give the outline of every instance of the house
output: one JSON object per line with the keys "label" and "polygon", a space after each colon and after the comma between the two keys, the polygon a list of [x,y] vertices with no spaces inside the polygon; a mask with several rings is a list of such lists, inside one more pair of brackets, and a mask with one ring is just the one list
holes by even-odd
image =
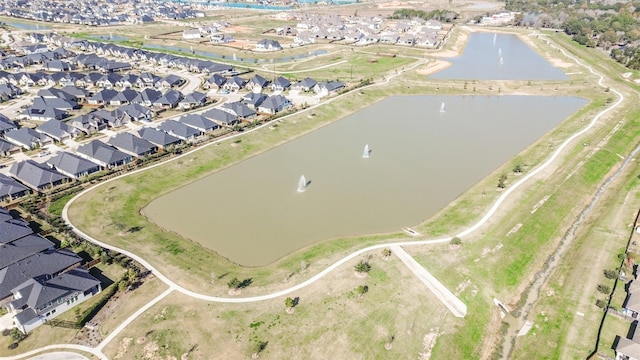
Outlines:
{"label": "house", "polygon": [[0,138],[0,156],[9,156],[20,151],[20,147],[19,147]]}
{"label": "house", "polygon": [[216,123],[201,115],[197,114],[189,114],[181,117],[178,121],[186,125],[194,128],[202,132],[209,132],[218,129],[220,126]]}
{"label": "house", "polygon": [[80,146],[77,150],[77,155],[81,157],[96,163],[105,168],[109,169],[127,164],[133,161],[133,157],[118,150],[98,140],[94,140],[86,144]]}
{"label": "house", "polygon": [[197,137],[203,135],[201,131],[177,121],[173,120],[166,120],[157,128],[173,136],[185,141],[193,141]]}
{"label": "house", "polygon": [[1,114],[0,115],[0,135],[7,133],[7,132],[12,131],[18,129],[17,125],[11,120],[5,116]]}
{"label": "house", "polygon": [[70,125],[88,134],[92,134],[96,133],[101,130],[107,128],[107,123],[102,119],[95,116],[92,113],[88,113],[74,118],[67,122]]}
{"label": "house", "polygon": [[212,34],[210,37],[210,42],[214,44],[224,44],[229,43],[234,41],[234,37],[232,35],[228,34],[220,33],[216,33],[218,34]]}
{"label": "house", "polygon": [[163,79],[159,80],[155,83],[155,87],[158,88],[169,88],[178,87],[184,84],[186,80],[183,78],[179,76],[172,74],[167,76]]}
{"label": "house", "polygon": [[234,115],[220,109],[214,108],[201,115],[217,123],[222,126],[227,126],[227,127],[235,125],[239,122],[238,118]]}
{"label": "house", "polygon": [[52,97],[43,97],[41,96],[34,98],[32,108],[40,109],[51,108],[61,110],[68,111],[79,108],[78,104],[75,100],[71,100],[72,96],[69,94],[62,92],[56,92],[60,96]]}
{"label": "house", "polygon": [[222,105],[221,109],[234,115],[241,119],[249,119],[257,116],[256,111],[250,108],[245,103],[239,102],[226,103]]}
{"label": "house", "polygon": [[56,171],[71,178],[77,179],[84,176],[100,171],[101,169],[100,165],[71,153],[63,151],[60,151],[54,156],[47,160],[46,164]]}
{"label": "house", "polygon": [[118,117],[117,114],[112,111],[109,111],[102,109],[89,113],[94,117],[99,119],[109,127],[113,128],[117,128],[122,126],[129,122],[128,118],[124,117]]}
{"label": "house", "polygon": [[75,138],[80,132],[80,130],[74,127],[55,119],[51,119],[42,124],[38,126],[35,130],[57,141],[62,142],[62,141]]}
{"label": "house", "polygon": [[108,144],[113,146],[124,152],[137,157],[141,157],[147,155],[154,154],[157,150],[157,146],[148,141],[133,135],[133,134],[126,132],[122,132],[111,138],[107,142]]}
{"label": "house", "polygon": [[130,102],[133,104],[137,104],[149,107],[153,105],[157,99],[163,96],[161,92],[150,88],[146,88],[137,94],[139,95]]}
{"label": "house", "polygon": [[32,106],[27,108],[26,110],[19,115],[19,118],[24,119],[35,121],[39,121],[43,122],[52,119],[56,119],[61,120],[68,116],[68,114],[66,111],[55,108],[37,108]]}
{"label": "house", "polygon": [[269,84],[269,81],[258,74],[256,74],[245,84],[245,88],[250,91],[259,92],[265,87]]}
{"label": "house", "polygon": [[193,109],[205,105],[207,101],[207,97],[206,94],[196,91],[187,95],[181,100],[179,104],[179,108],[187,110],[188,109]]}
{"label": "house", "polygon": [[127,87],[120,92],[114,97],[110,100],[109,104],[117,106],[122,105],[129,104],[134,99],[138,96],[138,92],[132,89]]}
{"label": "house", "polygon": [[141,138],[150,142],[154,144],[160,148],[166,148],[167,146],[176,145],[182,142],[182,140],[176,137],[158,129],[145,127],[139,130],[138,134]]}
{"label": "house", "polygon": [[23,197],[30,193],[29,188],[23,185],[12,178],[7,176],[3,174],[0,174],[0,201],[11,200]]}
{"label": "house", "polygon": [[9,142],[22,147],[27,150],[30,150],[54,143],[52,139],[44,134],[30,128],[20,128],[20,129],[9,132],[5,134],[5,139]]}
{"label": "house", "polygon": [[281,76],[280,76],[275,79],[272,82],[269,86],[270,90],[275,91],[284,91],[288,89],[291,85],[291,82],[287,79]]}
{"label": "house", "polygon": [[128,104],[122,106],[118,108],[112,112],[115,117],[121,119],[123,122],[138,121],[146,122],[151,121],[155,113],[150,109],[144,106],[137,104]]}
{"label": "house", "polygon": [[309,91],[313,89],[316,85],[317,81],[309,77],[306,78],[298,82],[291,85],[291,90],[308,92]]}
{"label": "house", "polygon": [[313,91],[320,96],[325,96],[329,94],[330,93],[335,92],[345,87],[346,86],[342,83],[338,81],[333,81],[329,82],[320,82],[316,84],[313,88]]}
{"label": "house", "polygon": [[22,333],[27,333],[50,320],[101,292],[101,286],[100,281],[91,275],[87,270],[80,268],[76,268],[60,273],[56,276],[46,275],[31,278],[12,289],[14,300],[4,305],[13,317],[16,326]]}
{"label": "house", "polygon": [[270,96],[266,99],[258,106],[257,111],[263,113],[265,113],[273,115],[283,110],[291,105],[291,102],[285,97],[281,95],[274,95]]}
{"label": "house", "polygon": [[225,83],[228,79],[219,74],[215,73],[210,78],[206,80],[203,86],[206,89],[217,89],[222,88]]}
{"label": "house", "polygon": [[230,78],[223,84],[223,89],[232,92],[236,92],[244,87],[247,81],[239,76],[235,76]]}
{"label": "house", "polygon": [[103,105],[108,104],[118,95],[117,91],[107,88],[106,88],[99,91],[92,96],[87,99],[88,104],[93,105]]}
{"label": "house", "polygon": [[633,340],[617,336],[617,340],[614,344],[615,347],[614,350],[616,354],[616,360],[627,360],[640,359],[640,343],[633,341]]}
{"label": "house", "polygon": [[65,61],[57,60],[52,60],[45,62],[43,65],[43,69],[47,71],[52,71],[60,72],[68,71],[72,70],[70,64]]}
{"label": "house", "polygon": [[245,104],[251,109],[257,109],[258,106],[268,97],[266,94],[250,92],[251,93],[248,93],[243,96],[241,101]]}
{"label": "house", "polygon": [[46,165],[37,163],[32,160],[13,163],[8,171],[9,175],[13,177],[22,183],[37,191],[40,191],[57,186],[69,181],[69,178],[58,172],[51,169]]}
{"label": "house", "polygon": [[274,51],[283,50],[283,49],[279,42],[275,40],[267,39],[263,39],[259,41],[256,44],[255,50],[260,51]]}
{"label": "house", "polygon": [[183,31],[182,34],[183,39],[187,40],[194,39],[199,39],[203,36],[202,35],[199,29],[189,29]]}
{"label": "house", "polygon": [[183,94],[179,91],[170,89],[152,103],[153,106],[159,108],[168,109],[177,107],[178,105],[184,98]]}

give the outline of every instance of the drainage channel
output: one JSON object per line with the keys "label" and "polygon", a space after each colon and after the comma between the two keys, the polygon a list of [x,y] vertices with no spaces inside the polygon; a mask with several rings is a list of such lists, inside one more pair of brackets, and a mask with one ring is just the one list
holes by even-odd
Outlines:
{"label": "drainage channel", "polygon": [[591,200],[581,212],[561,239],[560,243],[552,255],[548,258],[543,267],[534,277],[534,281],[528,289],[523,295],[526,299],[525,303],[516,314],[511,313],[506,315],[503,320],[507,325],[507,330],[502,340],[501,359],[507,359],[511,358],[516,339],[520,330],[525,324],[528,317],[534,305],[540,297],[540,290],[563,256],[575,236],[576,231],[601,197],[604,192],[613,181],[617,178],[640,151],[640,145],[638,145],[623,162],[619,169],[604,181],[601,186],[597,189]]}

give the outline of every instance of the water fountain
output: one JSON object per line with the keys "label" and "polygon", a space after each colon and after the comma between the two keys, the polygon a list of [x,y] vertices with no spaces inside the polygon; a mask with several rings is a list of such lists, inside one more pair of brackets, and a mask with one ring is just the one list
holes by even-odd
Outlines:
{"label": "water fountain", "polygon": [[307,181],[304,175],[301,175],[301,176],[298,183],[297,191],[300,192],[304,192],[306,189],[307,185]]}
{"label": "water fountain", "polygon": [[498,50],[498,55],[501,56],[502,56],[502,52],[500,47]]}
{"label": "water fountain", "polygon": [[440,108],[440,113],[444,113],[446,111],[446,107],[444,102],[442,102]]}
{"label": "water fountain", "polygon": [[233,60],[236,61],[237,60],[236,55],[237,54],[233,53]]}
{"label": "water fountain", "polygon": [[112,32],[109,32],[109,38],[112,42],[113,41],[113,37]]}
{"label": "water fountain", "polygon": [[499,64],[502,65],[503,65],[503,59],[501,55],[499,59]]}
{"label": "water fountain", "polygon": [[494,46],[496,44],[497,34],[498,33],[494,33],[493,42]]}
{"label": "water fountain", "polygon": [[371,151],[368,144],[366,144],[364,148],[363,154],[362,157],[364,158],[368,158],[370,157],[370,153]]}

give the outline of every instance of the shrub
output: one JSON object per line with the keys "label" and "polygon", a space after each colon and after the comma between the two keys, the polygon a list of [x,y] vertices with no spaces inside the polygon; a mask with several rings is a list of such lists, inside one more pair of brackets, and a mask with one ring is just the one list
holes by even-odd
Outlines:
{"label": "shrub", "polygon": [[230,289],[235,289],[239,288],[240,284],[241,284],[240,280],[236,277],[235,277],[231,279],[227,284]]}
{"label": "shrub", "polygon": [[608,285],[600,284],[597,287],[598,291],[604,294],[608,294],[611,292],[611,288]]}
{"label": "shrub", "polygon": [[451,239],[450,244],[455,245],[461,245],[462,241],[459,237],[455,237]]}
{"label": "shrub", "polygon": [[603,272],[605,277],[608,279],[614,279],[618,277],[618,275],[616,271],[608,269],[605,269]]}
{"label": "shrub", "polygon": [[597,299],[595,305],[596,303],[596,306],[600,308],[604,308],[606,306],[607,302],[601,299]]}
{"label": "shrub", "polygon": [[361,260],[355,267],[355,270],[360,273],[368,273],[371,269],[371,265],[366,262]]}

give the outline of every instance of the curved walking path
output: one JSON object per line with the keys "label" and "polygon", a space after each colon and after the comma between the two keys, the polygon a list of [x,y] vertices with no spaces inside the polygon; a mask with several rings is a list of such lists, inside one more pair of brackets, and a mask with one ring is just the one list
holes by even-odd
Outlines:
{"label": "curved walking path", "polygon": [[[74,348],[94,354],[101,359],[105,359],[102,349],[112,340],[129,324],[135,320],[138,316],[172,292],[177,291],[191,297],[212,302],[235,303],[242,303],[262,301],[276,298],[289,294],[312,284],[340,266],[360,255],[370,251],[395,246],[409,246],[435,244],[448,242],[454,237],[461,237],[471,234],[485,224],[496,212],[509,195],[556,160],[565,148],[575,139],[591,129],[601,117],[620,105],[625,98],[622,93],[610,87],[610,90],[618,96],[618,100],[597,114],[588,125],[565,140],[551,155],[546,161],[521,178],[500,195],[492,206],[480,220],[467,229],[453,236],[437,239],[404,241],[373,245],[354,252],[346,256],[305,281],[286,289],[272,293],[257,296],[240,298],[217,297],[198,293],[186,289],[175,283],[142,258],[133,253],[102,242],[89,236],[74,226],[68,218],[68,208],[75,200],[87,192],[110,181],[168,163],[223,140],[227,140],[261,128],[270,124],[266,123],[243,133],[209,143],[182,155],[151,166],[133,171],[97,184],[83,191],[70,200],[65,206],[62,213],[63,218],[73,231],[90,241],[111,250],[120,252],[138,261],[162,281],[169,286],[167,290],[134,313],[95,348],[90,348],[78,345],[51,345],[20,355],[1,359],[20,359],[49,349]],[[603,87],[604,76],[598,73],[574,57],[566,53],[563,49],[550,45],[558,49],[567,57],[573,60],[579,65],[584,67],[599,78],[598,85]],[[385,81],[367,86],[378,86],[388,83],[392,78],[426,63],[423,60],[410,67],[386,78]],[[305,110],[309,110],[340,98],[349,94],[347,93],[328,100],[321,104],[315,105]]]}

